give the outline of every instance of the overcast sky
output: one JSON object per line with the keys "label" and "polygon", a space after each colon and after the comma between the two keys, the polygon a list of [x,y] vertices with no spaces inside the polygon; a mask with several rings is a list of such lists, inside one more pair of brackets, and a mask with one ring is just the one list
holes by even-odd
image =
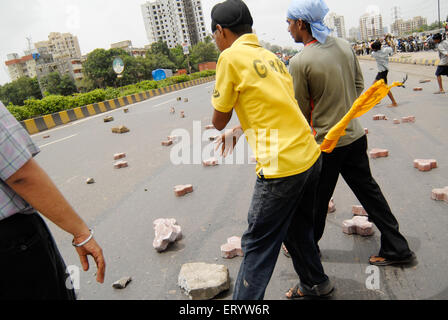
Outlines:
{"label": "overcast sky", "polygon": [[[0,0],[0,85],[11,81],[4,63],[8,53],[17,53],[23,56],[23,51],[27,49],[27,37],[31,37],[33,42],[47,40],[49,32],[70,32],[79,38],[82,54],[86,54],[97,48],[109,49],[111,43],[130,39],[135,47],[142,47],[148,43],[140,7],[146,0]],[[351,27],[359,26],[359,18],[369,6],[374,5],[380,9],[385,25],[390,28],[392,7],[396,5],[400,7],[403,18],[407,19],[419,15],[426,17],[429,23],[437,20],[437,0],[325,0],[331,11],[345,17],[347,34]],[[261,39],[265,41],[283,46],[295,46],[287,32],[286,13],[290,0],[245,0],[254,17],[254,28]],[[202,0],[206,24],[210,27],[210,15],[211,7],[223,0]],[[441,0],[441,14],[442,20],[446,19],[448,12],[448,0]]]}

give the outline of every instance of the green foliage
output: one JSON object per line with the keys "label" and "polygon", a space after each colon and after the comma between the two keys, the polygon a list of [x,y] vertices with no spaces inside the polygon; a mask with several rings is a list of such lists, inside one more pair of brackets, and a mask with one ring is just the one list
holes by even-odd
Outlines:
{"label": "green foliage", "polygon": [[32,116],[28,108],[24,106],[17,106],[10,104],[12,105],[8,105],[7,108],[10,112],[18,121],[22,121],[32,117]]}
{"label": "green foliage", "polygon": [[41,100],[42,96],[37,78],[22,77],[17,80],[10,83],[5,84],[4,86],[0,86],[0,100],[5,105],[13,104],[14,105],[22,105],[26,99],[30,99],[32,98]]}
{"label": "green foliage", "polygon": [[101,89],[97,89],[87,93],[77,94],[75,94],[72,99],[73,99],[73,103],[75,107],[79,107],[91,104],[96,103],[107,100],[106,97],[106,90]]}
{"label": "green foliage", "polygon": [[54,72],[49,74],[41,79],[41,84],[46,96],[49,95],[60,95],[67,96],[77,92],[77,88],[72,78],[68,75],[61,76],[58,72]]}
{"label": "green foliage", "polygon": [[215,44],[209,41],[210,42],[200,42],[191,48],[190,57],[191,66],[195,71],[199,70],[198,64],[205,62],[216,62],[218,59],[218,52]]}

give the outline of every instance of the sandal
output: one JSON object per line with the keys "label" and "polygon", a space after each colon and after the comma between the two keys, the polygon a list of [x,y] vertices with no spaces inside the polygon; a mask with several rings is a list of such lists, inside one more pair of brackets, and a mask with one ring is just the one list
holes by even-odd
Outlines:
{"label": "sandal", "polygon": [[334,288],[329,279],[323,283],[319,285],[315,285],[310,288],[308,288],[300,283],[297,284],[292,288],[285,294],[286,298],[292,300],[307,298],[307,297],[312,298],[328,298],[331,294],[333,292]]}
{"label": "sandal", "polygon": [[285,245],[284,244],[283,242],[281,248],[284,255],[289,258],[291,257]]}
{"label": "sandal", "polygon": [[372,265],[378,266],[382,266],[397,265],[408,264],[414,261],[416,257],[414,253],[409,257],[404,259],[394,260],[378,256],[371,256],[368,262]]}

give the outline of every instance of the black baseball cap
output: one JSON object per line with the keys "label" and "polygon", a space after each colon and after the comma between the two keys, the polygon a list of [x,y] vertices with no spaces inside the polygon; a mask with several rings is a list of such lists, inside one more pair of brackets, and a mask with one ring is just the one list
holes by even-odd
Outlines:
{"label": "black baseball cap", "polygon": [[253,20],[251,14],[247,6],[243,1],[239,0],[225,0],[227,1],[218,4],[214,6],[211,12],[212,24],[212,32],[215,32],[218,24],[223,28],[230,28],[235,27],[241,25],[250,25],[252,28]]}

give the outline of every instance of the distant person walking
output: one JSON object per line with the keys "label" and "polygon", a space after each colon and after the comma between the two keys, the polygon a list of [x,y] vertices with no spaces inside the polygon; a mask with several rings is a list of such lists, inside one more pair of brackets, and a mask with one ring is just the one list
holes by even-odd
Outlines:
{"label": "distant person walking", "polygon": [[[381,42],[379,41],[374,41],[371,46],[372,51],[371,56],[376,59],[378,69],[378,73],[376,77],[375,81],[384,80],[386,84],[388,83],[387,78],[389,70],[389,58],[393,53],[393,49],[390,47],[382,47]],[[398,105],[391,91],[389,91],[388,96],[391,99],[392,103],[389,107],[394,107],[398,106]]]}
{"label": "distant person walking", "polygon": [[87,256],[92,255],[98,267],[97,276],[97,281],[103,284],[105,272],[105,262],[101,247],[96,242],[91,231],[72,208],[45,172],[33,158],[40,151],[23,127],[0,102],[0,289],[0,300],[76,300],[75,293],[71,285],[64,261],[46,224],[38,212],[45,216],[63,230],[74,235],[73,244],[79,256],[83,268],[86,272],[89,267]]}
{"label": "distant person walking", "polygon": [[442,42],[442,35],[439,33],[433,36],[433,40],[437,45],[437,50],[439,53],[440,62],[437,68],[435,75],[436,75],[439,87],[439,91],[438,91],[433,94],[445,94],[445,92],[443,86],[442,75],[447,76],[448,76],[448,40],[443,40]]}
{"label": "distant person walking", "polygon": [[[304,44],[305,48],[290,61],[290,69],[294,82],[296,98],[303,113],[311,125],[317,141],[320,145],[329,131],[345,116],[364,89],[364,80],[358,60],[349,44],[344,40],[329,36],[330,32],[324,25],[323,20],[329,9],[323,0],[292,0],[287,16],[289,25],[288,29],[295,42]],[[394,264],[405,264],[413,261],[415,256],[409,247],[407,241],[399,231],[399,225],[371,172],[367,152],[367,137],[358,119],[353,119],[346,129],[346,134],[339,141],[337,146],[332,153],[323,153],[323,165],[317,194],[318,202],[315,224],[315,240],[317,245],[324,232],[329,203],[340,175],[342,176],[363,206],[371,219],[381,232],[381,247],[378,255],[370,257],[369,264],[384,266]]]}

